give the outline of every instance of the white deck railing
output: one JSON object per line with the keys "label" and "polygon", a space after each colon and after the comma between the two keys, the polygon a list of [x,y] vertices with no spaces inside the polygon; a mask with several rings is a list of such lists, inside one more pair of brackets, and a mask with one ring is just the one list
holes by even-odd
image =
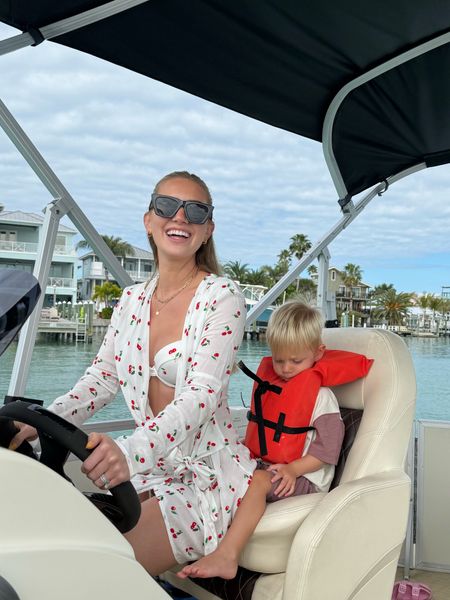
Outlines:
{"label": "white deck railing", "polygon": [[76,288],[76,280],[72,278],[58,277],[49,277],[47,283],[47,287],[54,288],[69,288],[71,289]]}
{"label": "white deck railing", "polygon": [[[0,243],[0,252],[25,253],[36,254],[37,252],[38,244],[36,243],[19,241],[1,240]],[[56,245],[54,250],[54,254],[59,255],[76,256],[75,249],[68,246],[62,245]]]}

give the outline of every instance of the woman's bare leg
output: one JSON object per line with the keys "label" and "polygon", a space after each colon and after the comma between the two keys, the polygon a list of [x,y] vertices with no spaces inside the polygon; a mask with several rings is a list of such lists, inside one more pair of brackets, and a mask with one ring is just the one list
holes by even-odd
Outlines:
{"label": "woman's bare leg", "polygon": [[204,578],[218,576],[228,580],[235,577],[237,571],[239,555],[255,529],[265,510],[266,504],[266,497],[271,488],[271,474],[263,470],[258,470],[254,472],[252,481],[236,513],[226,534],[215,551],[180,570],[177,574],[179,578],[194,577]]}
{"label": "woman's bare leg", "polygon": [[134,550],[137,561],[153,576],[158,575],[177,564],[172,551],[165,524],[159,506],[157,499],[153,497],[143,502],[141,506],[141,516],[136,526],[130,531],[125,534],[126,539],[130,542]]}

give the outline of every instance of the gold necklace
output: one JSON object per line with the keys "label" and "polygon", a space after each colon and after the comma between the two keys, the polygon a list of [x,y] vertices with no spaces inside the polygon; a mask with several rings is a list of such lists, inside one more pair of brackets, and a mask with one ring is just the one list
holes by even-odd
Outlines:
{"label": "gold necklace", "polygon": [[158,303],[164,305],[159,309],[155,311],[155,316],[158,316],[163,308],[172,300],[184,290],[188,287],[188,286],[193,280],[197,274],[199,270],[198,266],[195,266],[193,271],[181,288],[180,288],[171,296],[163,300],[163,299],[158,298],[156,290],[157,290],[157,285],[153,293],[153,294]]}

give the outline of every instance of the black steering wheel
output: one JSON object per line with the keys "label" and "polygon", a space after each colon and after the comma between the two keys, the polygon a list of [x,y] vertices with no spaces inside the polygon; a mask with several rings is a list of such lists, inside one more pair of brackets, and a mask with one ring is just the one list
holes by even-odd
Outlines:
{"label": "black steering wheel", "polygon": [[[63,469],[70,452],[82,461],[86,460],[93,451],[86,449],[88,437],[83,431],[59,416],[36,404],[19,400],[7,404],[0,408],[0,420],[19,421],[35,427],[38,432],[42,450],[40,458],[40,462],[67,479]],[[104,494],[85,494],[122,533],[131,530],[139,520],[141,509],[140,501],[132,484],[128,480],[110,489],[112,496]]]}

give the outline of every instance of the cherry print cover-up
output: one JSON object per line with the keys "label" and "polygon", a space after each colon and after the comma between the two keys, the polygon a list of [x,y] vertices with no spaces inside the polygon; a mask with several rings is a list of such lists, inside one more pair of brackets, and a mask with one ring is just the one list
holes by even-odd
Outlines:
{"label": "cherry print cover-up", "polygon": [[245,319],[245,301],[238,287],[228,278],[209,275],[200,283],[186,315],[181,343],[177,345],[181,354],[177,376],[174,400],[156,416],[151,415],[148,403],[149,368],[149,326],[150,302],[157,280],[126,288],[115,310],[102,345],[93,363],[69,393],[55,400],[50,409],[78,426],[112,400],[120,387],[136,424],[134,434],[115,440],[126,456],[134,485],[138,492],[153,489],[160,505],[176,560],[181,563],[198,558],[213,551],[226,531],[237,507],[247,488],[256,464],[250,457],[247,448],[240,444],[232,424],[227,401],[228,381],[243,334]]}

